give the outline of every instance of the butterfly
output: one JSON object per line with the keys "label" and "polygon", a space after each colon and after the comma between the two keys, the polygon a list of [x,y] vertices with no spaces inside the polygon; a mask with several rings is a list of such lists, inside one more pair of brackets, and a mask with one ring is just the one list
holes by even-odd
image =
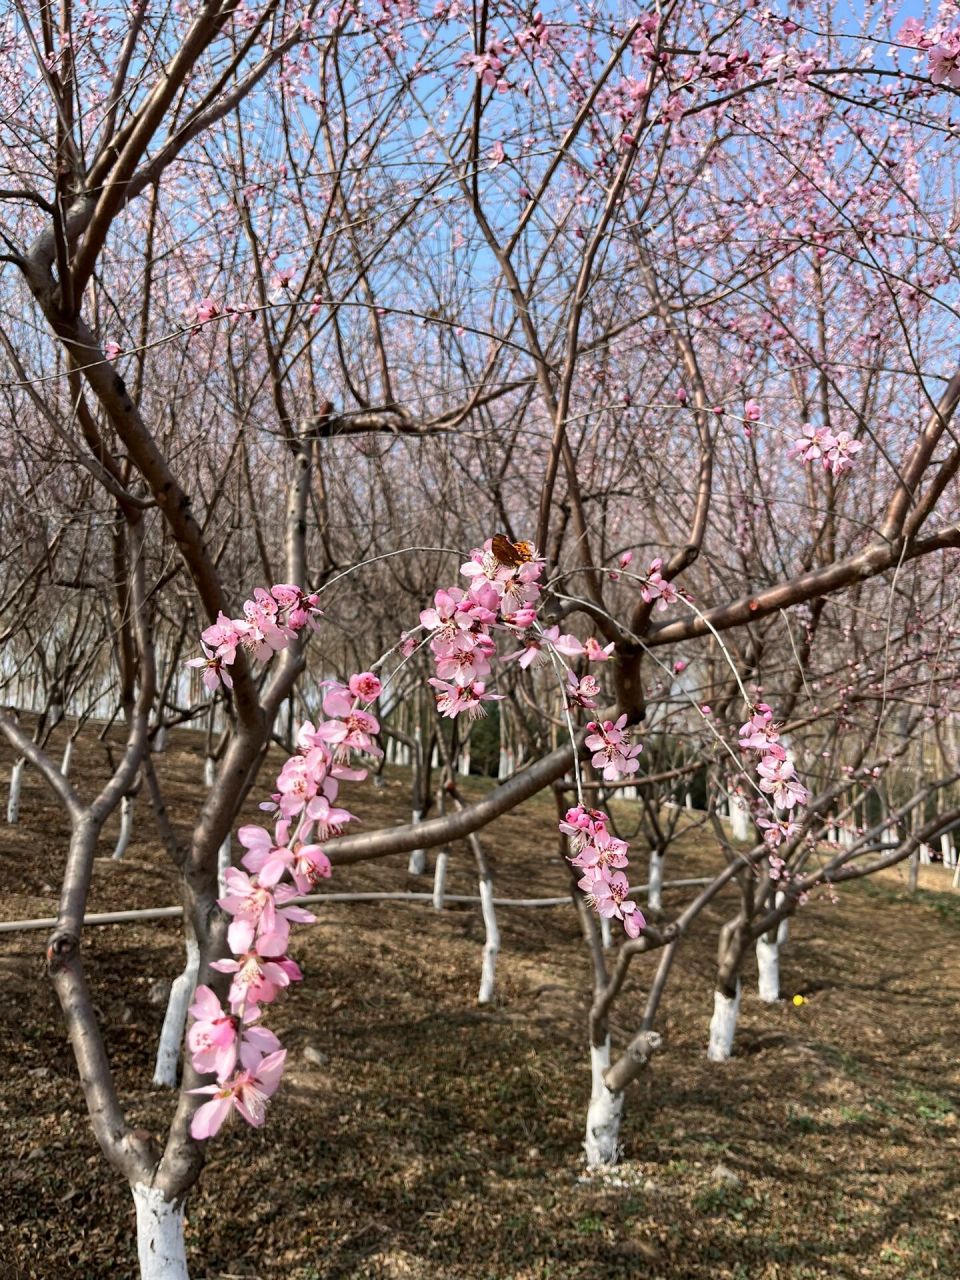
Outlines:
{"label": "butterfly", "polygon": [[514,543],[503,534],[495,534],[491,541],[491,551],[498,563],[507,567],[516,568],[535,559],[535,550],[532,544],[528,542],[522,542]]}

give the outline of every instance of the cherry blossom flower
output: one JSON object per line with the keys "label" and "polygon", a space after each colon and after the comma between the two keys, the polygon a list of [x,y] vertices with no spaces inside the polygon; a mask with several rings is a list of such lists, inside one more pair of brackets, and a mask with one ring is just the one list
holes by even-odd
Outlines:
{"label": "cherry blossom flower", "polygon": [[371,672],[362,672],[353,675],[349,678],[348,687],[353,696],[365,702],[371,702],[378,698],[382,690],[382,684],[376,675]]}
{"label": "cherry blossom flower", "polygon": [[228,995],[228,1000],[233,1011],[237,1012],[245,1006],[255,1006],[272,1002],[291,982],[302,980],[303,974],[296,962],[284,955],[271,956],[262,950],[252,950],[237,957],[224,959],[212,962],[210,967],[220,972],[234,975]]}
{"label": "cherry blossom flower", "polygon": [[264,1123],[267,1102],[276,1091],[285,1065],[286,1051],[282,1049],[264,1056],[249,1055],[242,1069],[224,1083],[198,1087],[188,1092],[199,1095],[212,1095],[211,1101],[200,1106],[192,1118],[190,1135],[200,1140],[215,1136],[233,1108],[252,1126],[259,1127]]}
{"label": "cherry blossom flower", "polygon": [[929,52],[929,67],[931,80],[935,85],[946,84],[955,88],[960,88],[960,31],[954,31],[946,34]]}
{"label": "cherry blossom flower", "polygon": [[596,699],[600,688],[599,683],[596,678],[588,674],[579,679],[573,671],[567,670],[567,690],[568,706],[578,706],[584,709],[595,709],[598,704]]}
{"label": "cherry blossom flower", "polygon": [[809,794],[798,778],[793,763],[786,759],[780,759],[768,754],[759,763],[756,770],[760,776],[760,789],[771,796],[775,807],[783,809],[790,809],[799,804],[805,804]]}
{"label": "cherry blossom flower", "polygon": [[215,692],[221,683],[228,689],[233,689],[233,682],[232,677],[224,665],[225,659],[214,652],[201,642],[201,646],[204,656],[187,660],[185,665],[192,668],[203,668],[202,682],[209,692]]}
{"label": "cherry blossom flower", "polygon": [[606,721],[601,725],[594,721],[587,725],[588,733],[584,744],[593,752],[592,763],[595,768],[602,769],[604,781],[614,781],[637,772],[639,768],[638,756],[642,751],[642,744],[630,745],[629,732],[626,728],[627,717],[625,713],[615,722]]}
{"label": "cherry blossom flower", "polygon": [[641,589],[641,598],[648,603],[656,602],[655,607],[660,611],[665,611],[670,604],[675,603],[679,597],[677,590],[670,582],[663,578],[660,572],[663,562],[658,558],[651,563],[647,573],[646,579]]}

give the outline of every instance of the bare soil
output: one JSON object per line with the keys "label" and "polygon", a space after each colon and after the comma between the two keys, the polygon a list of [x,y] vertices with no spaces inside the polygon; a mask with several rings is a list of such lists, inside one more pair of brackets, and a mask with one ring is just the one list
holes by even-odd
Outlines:
{"label": "bare soil", "polygon": [[[210,1146],[208,1167],[188,1206],[188,1242],[196,1280],[348,1280],[570,1280],[643,1276],[663,1280],[923,1280],[960,1275],[957,1235],[960,1086],[956,1005],[960,896],[949,893],[949,875],[933,867],[912,899],[893,877],[812,902],[794,922],[782,959],[784,1001],[762,1005],[749,964],[735,1056],[720,1067],[705,1060],[716,934],[732,900],[720,898],[680,952],[663,1011],[664,1051],[628,1095],[624,1165],[605,1176],[586,1176],[579,1153],[590,1082],[585,1033],[589,967],[572,908],[499,910],[502,939],[496,1006],[476,1007],[483,930],[476,906],[326,905],[292,943],[307,980],[271,1011],[271,1022],[290,1049],[290,1067],[262,1132],[231,1124]],[[0,935],[2,1074],[0,1081],[1,1280],[134,1280],[133,1210],[128,1190],[104,1163],[91,1136],[71,1054],[43,967],[44,932]],[[164,987],[182,965],[178,925],[90,928],[84,948],[119,1090],[135,1125],[162,1134],[173,1098],[149,1085]],[[53,915],[66,844],[65,818],[36,773],[27,769],[18,828],[0,825],[0,916],[12,919]],[[553,801],[540,798],[484,833],[500,896],[563,895],[568,881],[555,849]],[[90,905],[92,911],[175,904],[178,892],[141,796],[135,841],[122,864],[109,861],[117,819],[105,835]],[[187,826],[203,796],[196,735],[182,733],[159,760],[172,814]],[[386,787],[355,792],[352,806],[370,827],[407,819],[408,781],[388,770]],[[337,872],[331,890],[429,888],[406,873],[406,856]],[[620,1044],[636,1029],[651,968],[638,962],[616,1016],[613,1033]],[[690,835],[670,858],[671,877],[701,874],[717,866],[707,835]],[[105,772],[105,748],[89,734],[76,754],[75,784],[87,793]],[[475,892],[469,853],[454,846],[448,891]],[[3,803],[11,755],[0,746]],[[666,892],[668,908],[684,901],[684,891]]]}

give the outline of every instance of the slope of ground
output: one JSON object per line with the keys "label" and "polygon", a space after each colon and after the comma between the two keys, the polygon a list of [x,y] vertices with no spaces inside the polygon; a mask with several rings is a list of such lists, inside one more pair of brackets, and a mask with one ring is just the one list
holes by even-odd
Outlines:
{"label": "slope of ground", "polygon": [[[476,907],[329,905],[293,942],[307,979],[269,1019],[290,1049],[291,1066],[262,1132],[233,1124],[212,1143],[202,1185],[188,1205],[193,1277],[277,1280],[571,1280],[636,1276],[699,1280],[920,1280],[960,1274],[956,1233],[960,1038],[954,1013],[960,895],[926,891],[908,900],[891,879],[810,904],[795,922],[783,959],[783,1003],[766,1007],[753,995],[750,965],[734,1059],[717,1067],[704,1058],[716,934],[731,899],[719,899],[680,953],[663,1011],[664,1051],[628,1095],[624,1165],[610,1176],[585,1177],[579,1155],[590,1076],[585,1050],[588,965],[572,908],[499,911],[503,939],[495,1007],[475,1006],[483,932]],[[69,1048],[43,969],[43,932],[0,936],[2,1045],[0,1277],[133,1280],[130,1194],[104,1164],[90,1134]],[[147,1084],[162,1014],[161,989],[181,965],[178,927],[167,923],[90,929],[85,944],[94,996],[104,1016],[119,1089],[136,1125],[161,1133],[172,1099]],[[0,914],[7,919],[53,914],[66,841],[63,817],[36,775],[27,770],[19,828],[0,827]],[[503,896],[564,894],[568,881],[555,851],[553,802],[541,797],[484,834]],[[91,910],[175,904],[177,891],[141,798],[136,840],[123,864],[98,860]],[[193,735],[176,735],[160,763],[172,813],[185,826],[203,796]],[[370,828],[407,817],[406,779],[394,771],[383,789],[355,792],[352,805]],[[334,889],[420,888],[401,858],[337,872]],[[671,858],[672,876],[702,874],[716,865],[707,835],[689,835]],[[614,1018],[619,1044],[635,1029],[650,972],[640,962]],[[104,750],[91,737],[78,757],[77,784],[89,791],[105,766]],[[451,860],[450,892],[472,892],[470,857],[457,845]],[[11,754],[0,747],[0,778],[7,778]]]}

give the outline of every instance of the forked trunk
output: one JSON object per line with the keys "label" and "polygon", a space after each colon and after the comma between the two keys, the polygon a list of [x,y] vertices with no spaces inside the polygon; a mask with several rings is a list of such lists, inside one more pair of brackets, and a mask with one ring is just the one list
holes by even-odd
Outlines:
{"label": "forked trunk", "polygon": [[137,1222],[137,1242],[140,1271],[140,1280],[189,1280],[184,1239],[184,1208],[182,1203],[167,1200],[159,1190],[142,1182],[132,1186]]}

